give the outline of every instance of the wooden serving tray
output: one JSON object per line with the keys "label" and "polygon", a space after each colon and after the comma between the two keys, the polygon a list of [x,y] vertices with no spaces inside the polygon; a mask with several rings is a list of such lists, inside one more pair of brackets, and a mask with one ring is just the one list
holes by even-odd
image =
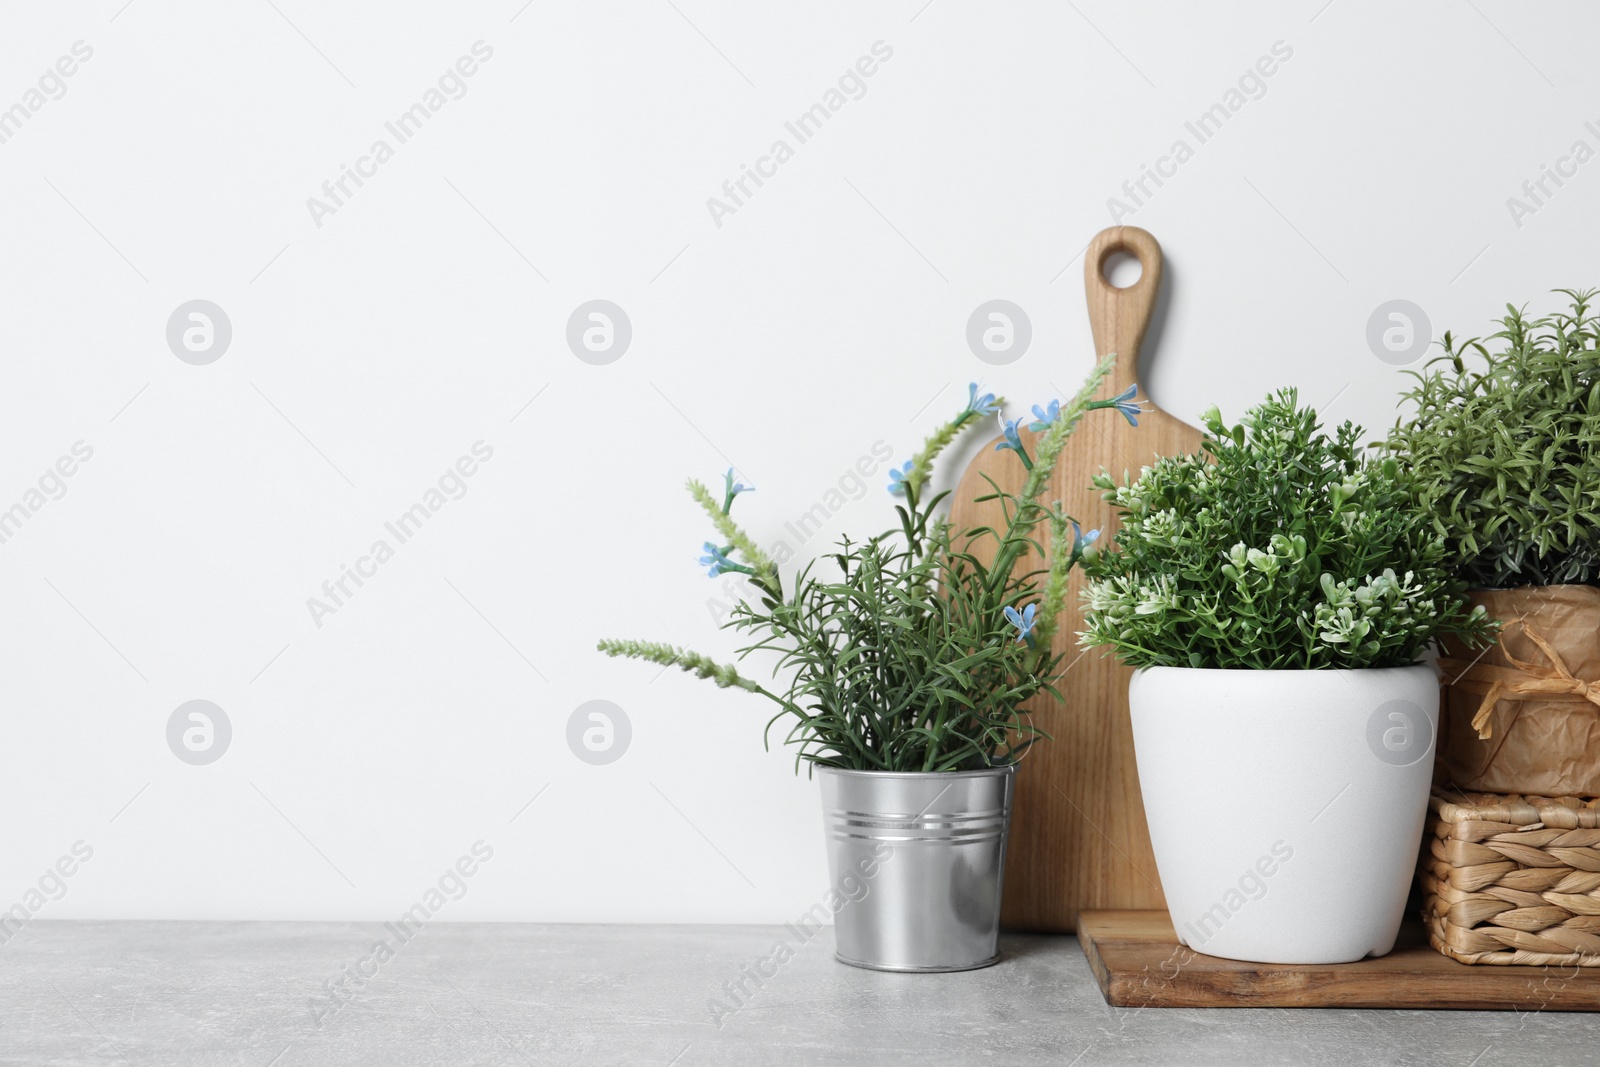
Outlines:
{"label": "wooden serving tray", "polygon": [[1420,922],[1409,918],[1394,951],[1384,957],[1337,965],[1282,965],[1249,963],[1206,956],[1179,944],[1166,911],[1088,910],[1080,914],[1077,935],[1107,1003],[1116,1007],[1282,1007],[1539,1011],[1600,1011],[1600,968],[1469,965],[1457,962],[1430,948]]}

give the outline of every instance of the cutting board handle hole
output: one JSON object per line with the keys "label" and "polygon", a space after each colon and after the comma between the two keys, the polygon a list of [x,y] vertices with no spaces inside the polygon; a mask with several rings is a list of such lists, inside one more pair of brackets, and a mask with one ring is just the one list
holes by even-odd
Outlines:
{"label": "cutting board handle hole", "polygon": [[1122,251],[1115,251],[1108,254],[1102,262],[1101,272],[1106,282],[1113,287],[1119,289],[1127,289],[1137,284],[1143,273],[1143,267],[1140,261],[1135,255]]}

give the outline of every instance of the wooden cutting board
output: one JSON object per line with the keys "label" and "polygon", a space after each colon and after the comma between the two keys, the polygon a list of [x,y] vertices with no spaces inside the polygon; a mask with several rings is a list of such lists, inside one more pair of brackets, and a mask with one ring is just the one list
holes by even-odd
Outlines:
{"label": "wooden cutting board", "polygon": [[1412,916],[1403,927],[1394,950],[1386,956],[1338,965],[1273,965],[1227,960],[1200,954],[1178,944],[1168,914],[1164,911],[1087,911],[1080,917],[1079,940],[1107,1003],[1116,1007],[1247,1007],[1510,1010],[1525,1011],[1600,1011],[1600,967],[1466,965],[1431,949],[1421,923]]}
{"label": "wooden cutting board", "polygon": [[[1082,572],[1074,571],[1053,644],[1065,657],[1060,684],[1064,704],[1042,695],[1026,705],[1053,740],[1038,742],[1024,757],[1019,772],[1005,877],[1002,922],[1011,929],[1073,931],[1080,910],[1092,908],[1164,908],[1138,784],[1127,698],[1130,670],[1100,651],[1080,649]],[[1164,271],[1160,246],[1149,233],[1136,227],[1114,227],[1098,233],[1084,254],[1089,315],[1097,357],[1116,352],[1120,358],[1100,397],[1112,397],[1138,381],[1138,352],[1152,315]],[[1135,428],[1114,411],[1089,412],[1066,445],[1043,501],[1059,500],[1084,529],[1101,529],[1103,546],[1116,531],[1112,513],[1090,481],[1103,467],[1120,479],[1125,470],[1134,476],[1156,456],[1198,452],[1201,432],[1156,408],[1141,416]],[[1021,492],[1026,473],[1012,451],[998,452],[985,447],[962,476],[952,510],[955,527],[1003,526],[998,502],[975,504],[973,499],[991,492],[983,474],[1011,492]],[[1105,261],[1119,251],[1139,259],[1143,271],[1137,283],[1119,290],[1105,281]],[[1065,400],[1080,387],[1080,362],[1050,378]],[[973,547],[987,561],[994,554],[992,539]],[[1043,398],[1010,398],[1018,410]]]}

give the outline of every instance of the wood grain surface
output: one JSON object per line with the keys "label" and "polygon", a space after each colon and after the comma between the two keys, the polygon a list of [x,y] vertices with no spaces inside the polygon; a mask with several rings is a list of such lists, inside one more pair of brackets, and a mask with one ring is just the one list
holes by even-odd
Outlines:
{"label": "wood grain surface", "polygon": [[1418,920],[1408,919],[1394,951],[1385,956],[1345,964],[1313,965],[1260,964],[1209,957],[1179,945],[1166,911],[1106,911],[1083,911],[1077,934],[1107,1004],[1118,1007],[1278,1007],[1588,1011],[1600,1010],[1600,968],[1466,965],[1432,950]]}
{"label": "wood grain surface", "polygon": [[[1064,704],[1042,695],[1026,705],[1053,740],[1037,743],[1024,758],[1019,773],[1005,878],[1003,924],[1014,929],[1072,931],[1081,908],[1164,908],[1138,785],[1127,699],[1130,670],[1099,652],[1080,649],[1082,573],[1073,573],[1054,643],[1067,665],[1060,684]],[[1114,396],[1138,380],[1138,356],[1156,301],[1164,270],[1160,247],[1150,233],[1134,227],[1115,227],[1099,233],[1085,252],[1086,293],[1096,355],[1119,354],[1115,372],[1100,396]],[[1090,412],[1067,444],[1043,500],[1061,502],[1086,530],[1100,528],[1102,546],[1114,535],[1116,522],[1090,479],[1104,467],[1119,479],[1125,471],[1134,475],[1156,456],[1198,451],[1201,432],[1158,409],[1148,411],[1134,428],[1113,411]],[[1021,491],[1026,474],[1013,452],[995,452],[990,446],[979,452],[960,481],[952,511],[956,526],[1002,525],[998,503],[974,504],[974,498],[990,492],[984,473],[1011,492]],[[1105,281],[1104,262],[1117,251],[1138,257],[1143,271],[1136,284],[1119,290]],[[1080,384],[1065,373],[1052,382],[1069,397]],[[976,554],[992,558],[993,544],[974,546]]]}

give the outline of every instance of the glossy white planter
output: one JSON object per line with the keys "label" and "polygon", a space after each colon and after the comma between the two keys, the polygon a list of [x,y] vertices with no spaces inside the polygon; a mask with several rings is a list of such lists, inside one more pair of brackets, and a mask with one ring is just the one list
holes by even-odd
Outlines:
{"label": "glossy white planter", "polygon": [[1431,780],[1438,716],[1438,680],[1431,666],[1366,670],[1269,671],[1150,668],[1136,672],[1129,687],[1139,782],[1159,873],[1175,930],[1185,945],[1209,955],[1266,963],[1339,963],[1387,953],[1393,947],[1416,864]]}

